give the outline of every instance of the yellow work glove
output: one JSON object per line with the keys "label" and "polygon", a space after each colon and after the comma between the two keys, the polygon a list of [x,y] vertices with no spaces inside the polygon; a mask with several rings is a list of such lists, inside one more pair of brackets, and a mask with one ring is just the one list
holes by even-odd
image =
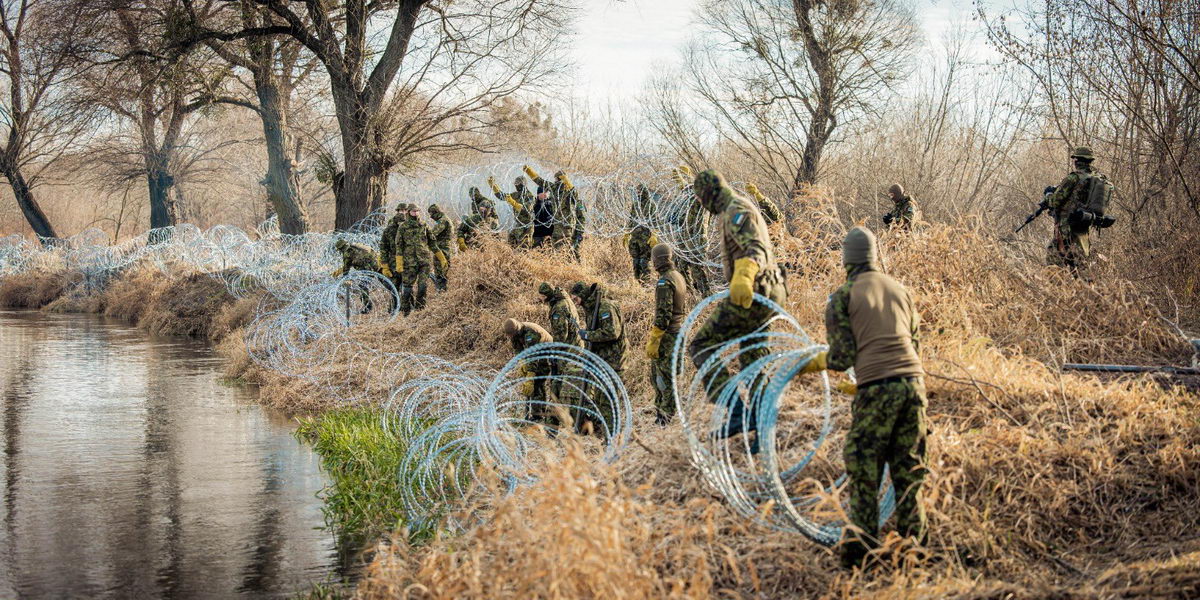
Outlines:
{"label": "yellow work glove", "polygon": [[489,185],[493,192],[497,194],[501,193],[500,189],[496,183],[493,176],[489,176],[487,180],[488,185]]}
{"label": "yellow work glove", "polygon": [[523,170],[530,178],[536,182],[541,177],[529,166],[524,164]]}
{"label": "yellow work glove", "polygon": [[393,272],[398,273],[402,273],[404,269],[404,264],[402,256],[395,256],[394,263]]}
{"label": "yellow work glove", "polygon": [[645,347],[645,354],[648,359],[655,360],[659,358],[661,340],[665,333],[665,331],[653,326]]}
{"label": "yellow work glove", "polygon": [[385,276],[390,278],[393,277],[393,272],[386,263],[382,265],[382,274]]}
{"label": "yellow work glove", "polygon": [[683,175],[689,178],[693,178],[694,175],[690,168],[686,165],[680,165],[679,170]]}
{"label": "yellow work glove", "polygon": [[460,236],[457,238],[457,242],[458,248],[460,252],[464,252],[468,249],[464,238]]}
{"label": "yellow work glove", "polygon": [[758,264],[749,258],[740,258],[734,261],[734,272],[730,282],[730,299],[732,303],[743,308],[750,308],[753,302],[754,286],[754,281],[760,268]]}
{"label": "yellow work glove", "polygon": [[685,176],[680,170],[673,170],[672,172],[675,180],[681,189],[686,188],[690,183]]}
{"label": "yellow work glove", "polygon": [[513,198],[512,195],[505,195],[505,202],[508,203],[514,212],[515,213],[521,211],[522,205]]}
{"label": "yellow work glove", "polygon": [[444,253],[440,250],[436,252],[435,256],[440,266],[443,270],[447,269],[448,265],[448,261]]}
{"label": "yellow work glove", "polygon": [[814,356],[802,369],[800,374],[816,373],[827,369],[827,352],[823,351]]}
{"label": "yellow work glove", "polygon": [[631,233],[625,233],[622,239],[622,245],[628,248],[630,244],[631,238]]}
{"label": "yellow work glove", "polygon": [[527,398],[532,396],[534,392],[534,388],[535,384],[533,379],[527,379],[522,383],[521,388],[521,394]]}
{"label": "yellow work glove", "polygon": [[339,268],[332,273],[332,277],[337,278],[342,276],[344,272],[344,268]]}
{"label": "yellow work glove", "polygon": [[569,190],[573,189],[573,185],[568,176],[564,173],[561,178],[561,182],[565,190]]}
{"label": "yellow work glove", "polygon": [[655,233],[651,232],[650,236],[648,239],[648,245],[652,248],[658,244],[658,239]]}
{"label": "yellow work glove", "polygon": [[857,391],[857,387],[855,383],[847,380],[839,382],[836,386],[836,389],[840,392],[844,394],[851,395],[856,395]]}

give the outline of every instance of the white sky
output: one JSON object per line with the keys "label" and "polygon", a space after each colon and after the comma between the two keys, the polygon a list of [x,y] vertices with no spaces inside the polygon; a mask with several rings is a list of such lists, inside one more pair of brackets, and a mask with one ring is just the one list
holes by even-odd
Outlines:
{"label": "white sky", "polygon": [[[701,0],[587,0],[588,4],[578,24],[579,34],[574,45],[574,58],[578,66],[576,88],[592,101],[627,100],[637,94],[655,65],[676,65],[680,60],[680,50],[692,32],[691,25],[693,13]],[[973,2],[958,0],[913,0],[928,39],[936,43],[950,27],[976,28],[978,24],[969,19],[974,11]]]}

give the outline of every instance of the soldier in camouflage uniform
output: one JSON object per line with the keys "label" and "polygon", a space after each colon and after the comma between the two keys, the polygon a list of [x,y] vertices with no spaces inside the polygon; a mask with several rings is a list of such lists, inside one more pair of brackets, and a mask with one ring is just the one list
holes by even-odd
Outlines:
{"label": "soldier in camouflage uniform", "polygon": [[[518,368],[517,377],[530,378],[523,383],[521,392],[528,400],[525,418],[532,421],[544,423],[556,428],[563,426],[556,416],[562,410],[555,410],[547,381],[552,374],[551,360],[543,359],[522,363]],[[510,318],[503,322],[502,329],[517,354],[536,345],[553,341],[551,334],[539,325],[531,322],[521,322]]]}
{"label": "soldier in camouflage uniform", "polygon": [[859,383],[839,386],[843,391],[854,393],[851,425],[843,454],[849,479],[849,515],[858,532],[850,533],[842,545],[842,562],[845,567],[860,565],[868,550],[878,544],[878,497],[884,465],[888,465],[897,498],[896,513],[898,534],[924,542],[925,516],[919,502],[925,472],[926,442],[924,373],[919,356],[918,315],[907,289],[878,269],[876,240],[869,230],[857,226],[848,233],[843,248],[843,263],[847,271],[847,282],[831,295],[825,314],[829,351],[815,356],[802,372],[817,372],[826,368],[843,372],[853,366]]}
{"label": "soldier in camouflage uniform", "polygon": [[428,213],[433,223],[430,231],[438,251],[442,253],[446,261],[435,261],[434,267],[435,275],[435,285],[439,291],[445,291],[448,280],[448,271],[450,267],[451,241],[454,236],[454,228],[450,221],[437,204],[431,204],[428,209]]}
{"label": "soldier in camouflage uniform", "polygon": [[[342,267],[333,273],[333,277],[339,277],[354,270],[364,270],[378,273],[382,272],[377,255],[374,250],[362,244],[348,242],[343,239],[339,239],[335,241],[335,249],[341,254],[343,261]],[[368,288],[360,283],[357,290],[363,306],[362,313],[370,312],[374,307],[370,297]]]}
{"label": "soldier in camouflage uniform", "polygon": [[575,226],[572,235],[571,245],[576,262],[582,262],[581,249],[584,238],[584,234],[586,223],[586,208],[582,199],[576,198],[575,207]]}
{"label": "soldier in camouflage uniform", "polygon": [[469,247],[479,248],[481,244],[481,236],[490,236],[499,230],[499,223],[489,204],[477,206],[478,212],[464,218],[457,231],[458,235],[457,241],[459,251],[465,251]]}
{"label": "soldier in camouflage uniform", "polygon": [[754,183],[747,183],[745,187],[747,192],[752,196],[759,208],[764,220],[769,226],[783,221],[783,217],[782,213],[776,204],[762,193]]}
{"label": "soldier in camouflage uniform", "polygon": [[[550,332],[555,342],[583,348],[584,344],[579,336],[580,320],[576,305],[563,290],[543,281],[537,290],[549,307]],[[568,361],[561,361],[551,366],[553,374],[568,378],[555,380],[552,391],[560,403],[567,406],[579,407],[584,405],[583,374],[578,364]]]}
{"label": "soldier in camouflage uniform", "polygon": [[658,244],[651,251],[654,267],[659,276],[655,289],[655,310],[652,327],[645,348],[647,358],[651,360],[650,379],[655,391],[656,422],[661,425],[669,423],[676,412],[673,394],[674,383],[672,364],[672,352],[686,312],[686,284],[681,274],[675,270],[670,247],[665,244]]}
{"label": "soldier in camouflage uniform", "polygon": [[500,200],[506,202],[512,209],[514,217],[514,228],[509,232],[508,241],[511,246],[519,249],[532,247],[532,240],[535,200],[534,196],[526,186],[524,177],[519,176],[514,180],[515,192],[511,194],[504,193],[495,182],[494,177],[489,176],[488,183],[496,197]]}
{"label": "soldier in camouflage uniform", "polygon": [[470,187],[468,193],[471,204],[470,207],[470,214],[474,215],[482,212],[483,207],[487,207],[493,216],[497,214],[497,207],[493,200],[491,200],[484,196],[478,187]]}
{"label": "soldier in camouflage uniform", "polygon": [[630,232],[625,234],[624,242],[628,249],[632,260],[634,276],[640,282],[645,282],[650,274],[650,251],[657,243],[657,237],[646,224],[654,216],[654,204],[648,188],[643,184],[638,184],[637,189],[637,195],[631,207],[631,211],[627,226]]}
{"label": "soldier in camouflage uniform", "polygon": [[[582,325],[587,328],[579,331],[579,335],[585,344],[585,348],[592,352],[605,361],[621,378],[623,374],[625,354],[627,347],[622,317],[619,308],[607,296],[607,290],[598,283],[589,285],[583,282],[577,282],[572,286],[571,294],[581,309],[581,315],[585,321]],[[591,402],[599,416],[599,422],[595,415],[580,415],[579,423],[592,420],[594,430],[605,435],[611,435],[614,430],[614,409],[609,399],[597,389],[593,393]]]}
{"label": "soldier in camouflage uniform", "polygon": [[905,194],[903,186],[897,183],[890,186],[888,193],[894,204],[893,210],[883,216],[883,222],[891,228],[898,228],[906,231],[910,230],[916,217],[916,201],[909,195]]}
{"label": "soldier in camouflage uniform", "polygon": [[415,205],[409,204],[408,220],[400,224],[395,237],[395,263],[393,271],[401,273],[403,288],[401,292],[400,309],[406,316],[413,310],[419,310],[425,307],[428,282],[435,260],[439,263],[444,263],[445,259],[428,228],[420,218],[420,211]]}
{"label": "soldier in camouflage uniform", "polygon": [[[379,252],[381,267],[381,273],[390,279],[398,292],[402,287],[399,274],[393,272],[391,267],[394,263],[394,242],[395,236],[401,222],[407,219],[406,203],[398,203],[394,214],[382,232],[379,243]],[[398,298],[394,296],[392,304],[394,309]]]}
{"label": "soldier in camouflage uniform", "polygon": [[1072,274],[1077,274],[1084,261],[1090,254],[1090,240],[1087,226],[1073,228],[1067,217],[1086,203],[1088,190],[1079,184],[1091,176],[1101,175],[1092,166],[1094,158],[1091,148],[1082,146],[1075,149],[1070,156],[1073,160],[1075,169],[1065,177],[1052,194],[1045,199],[1054,221],[1054,237],[1048,247],[1048,264],[1070,268]]}
{"label": "soldier in camouflage uniform", "polygon": [[[715,215],[720,230],[724,274],[729,286],[729,296],[721,301],[693,338],[687,350],[697,369],[727,341],[749,334],[764,327],[774,313],[774,309],[753,300],[753,294],[757,293],[781,305],[786,301],[787,290],[783,272],[776,264],[773,246],[769,237],[766,224],[755,203],[737,195],[717,172],[708,170],[696,175],[694,189],[699,201],[706,210]],[[747,414],[745,404],[739,393],[731,407],[727,423],[714,434],[723,437],[756,430],[756,419],[752,411]],[[730,375],[725,366],[719,366],[706,384],[710,401],[715,403]],[[770,352],[766,347],[742,352],[739,356],[743,368]],[[756,437],[750,449],[757,451]],[[761,381],[755,381],[755,387],[766,385]],[[760,339],[749,344],[761,344]]]}
{"label": "soldier in camouflage uniform", "polygon": [[680,245],[680,255],[677,259],[681,272],[693,290],[701,297],[707,297],[711,292],[707,271],[703,264],[707,256],[708,232],[708,216],[703,205],[697,199],[696,191],[688,180],[692,171],[687,166],[681,166],[675,173],[675,177],[686,200],[687,209],[684,218],[682,231],[684,238]]}
{"label": "soldier in camouflage uniform", "polygon": [[577,230],[582,234],[582,225],[577,225],[577,220],[582,211],[579,205],[578,193],[564,171],[560,170],[555,173],[555,181],[551,182],[541,178],[530,166],[524,165],[524,171],[531,179],[537,185],[548,193],[553,207],[553,222],[551,236],[551,242],[555,248],[565,248],[573,245]]}

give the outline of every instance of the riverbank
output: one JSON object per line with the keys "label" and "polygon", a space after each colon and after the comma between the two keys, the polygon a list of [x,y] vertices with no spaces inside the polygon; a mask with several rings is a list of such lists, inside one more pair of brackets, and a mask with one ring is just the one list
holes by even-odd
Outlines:
{"label": "riverbank", "polygon": [[[1189,359],[1188,345],[1164,325],[1144,291],[1114,276],[1088,283],[1073,280],[1058,270],[1022,263],[977,230],[936,226],[905,236],[883,237],[885,268],[912,289],[923,316],[922,352],[929,373],[930,469],[925,507],[932,527],[928,553],[895,545],[880,568],[864,574],[845,574],[830,552],[796,537],[763,529],[732,512],[704,483],[693,467],[678,425],[660,429],[652,424],[642,345],[651,315],[652,292],[630,280],[625,250],[614,243],[588,244],[583,265],[539,254],[521,255],[499,245],[457,257],[449,291],[435,295],[419,317],[356,327],[346,337],[363,347],[428,354],[497,368],[512,355],[499,331],[504,317],[543,322],[546,314],[535,287],[544,280],[564,287],[579,279],[605,282],[622,309],[631,339],[626,381],[635,404],[637,441],[614,467],[603,468],[573,457],[556,464],[522,492],[461,509],[491,517],[460,534],[412,546],[401,539],[382,545],[358,589],[363,597],[704,597],[876,596],[881,597],[1186,597],[1200,585],[1200,458],[1200,404],[1195,393],[1156,375],[1105,380],[1057,371],[1060,362],[1182,363]],[[367,362],[318,363],[304,379],[267,371],[250,361],[243,335],[261,299],[222,296],[223,284],[204,275],[165,277],[155,269],[128,271],[95,299],[56,300],[46,275],[0,286],[0,298],[42,299],[49,310],[81,309],[131,317],[148,329],[177,325],[217,341],[229,364],[228,375],[263,384],[263,402],[299,413],[318,414],[340,405],[326,381],[353,382],[381,402],[405,374],[373,371]],[[781,253],[790,265],[788,309],[820,340],[825,297],[844,279],[836,251],[838,230],[812,229],[785,240]],[[823,454],[812,469],[813,477],[833,479],[837,457]],[[846,430],[844,410],[835,423],[835,433]],[[840,448],[840,432],[826,446]]]}

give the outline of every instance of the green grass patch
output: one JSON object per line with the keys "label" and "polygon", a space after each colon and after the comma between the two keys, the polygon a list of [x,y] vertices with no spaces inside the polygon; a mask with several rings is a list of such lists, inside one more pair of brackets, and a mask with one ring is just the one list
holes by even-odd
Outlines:
{"label": "green grass patch", "polygon": [[342,409],[325,413],[321,416],[301,419],[296,435],[299,439],[312,445],[321,458],[322,467],[333,482],[320,493],[325,504],[323,510],[327,526],[335,532],[343,543],[358,548],[402,529],[404,510],[402,490],[398,475],[406,450],[403,443],[383,428],[378,411],[362,409]]}

